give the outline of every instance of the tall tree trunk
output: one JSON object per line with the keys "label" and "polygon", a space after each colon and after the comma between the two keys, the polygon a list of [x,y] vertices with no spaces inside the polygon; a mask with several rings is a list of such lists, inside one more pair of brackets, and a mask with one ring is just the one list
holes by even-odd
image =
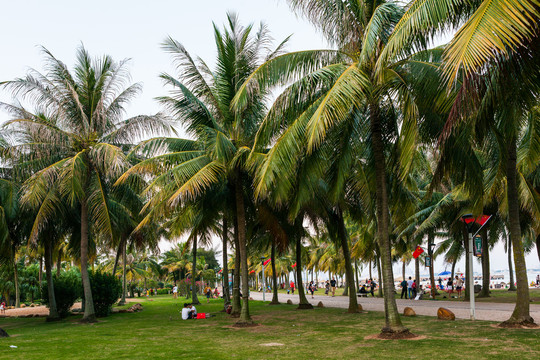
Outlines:
{"label": "tall tree trunk", "polygon": [[507,253],[508,257],[509,275],[509,279],[510,285],[508,291],[515,291],[517,290],[515,284],[513,267],[512,256],[512,244],[510,240],[509,236],[507,236]]}
{"label": "tall tree trunk", "polygon": [[41,289],[42,278],[43,270],[43,258],[40,254],[39,259],[39,268],[38,275],[39,285]]}
{"label": "tall tree trunk", "polygon": [[15,297],[15,307],[18,308],[20,307],[20,291],[19,284],[18,271],[16,257],[16,252],[14,248],[12,250],[13,257],[12,255],[12,260],[14,276]]}
{"label": "tall tree trunk", "polygon": [[296,286],[298,291],[299,299],[299,304],[298,309],[313,309],[313,307],[308,301],[306,297],[302,280],[302,265],[301,252],[302,248],[301,241],[301,237],[297,235],[296,242],[296,262],[297,264],[295,268],[296,270],[296,275],[297,279]]}
{"label": "tall tree trunk", "polygon": [[122,297],[119,303],[119,305],[124,305],[126,302],[126,294],[127,290],[126,277],[126,266],[127,256],[126,252],[127,244],[127,239],[122,242]]}
{"label": "tall tree trunk", "polygon": [[54,321],[60,318],[58,311],[55,297],[53,280],[52,267],[52,253],[51,244],[49,243],[49,239],[47,239],[44,244],[45,261],[45,265],[47,282],[48,298],[49,306],[49,314],[46,321]]}
{"label": "tall tree trunk", "polygon": [[238,235],[238,223],[236,220],[236,216],[235,214],[234,229],[235,256],[233,276],[233,297],[231,317],[239,317],[241,310],[240,287],[240,257]]}
{"label": "tall tree trunk", "polygon": [[482,265],[482,287],[481,291],[477,297],[490,297],[490,268],[489,249],[488,232],[486,226],[482,231],[482,255],[481,259]]}
{"label": "tall tree trunk", "polygon": [[453,259],[452,263],[451,272],[451,276],[452,282],[454,285],[453,287],[455,288],[455,282],[454,284],[455,274],[455,267],[457,262],[457,258],[456,258],[454,259]]}
{"label": "tall tree trunk", "polygon": [[432,248],[434,248],[430,245],[433,244],[434,239],[434,235],[430,232],[428,235],[428,251],[431,261],[429,268],[430,275],[431,293],[432,298],[435,299],[435,296],[439,294],[438,293],[436,286],[435,278],[434,273],[434,260]]}
{"label": "tall tree trunk", "polygon": [[384,285],[382,281],[380,280],[383,278],[381,265],[380,258],[381,257],[377,257],[377,265],[379,288],[377,293],[377,297],[384,297]]}
{"label": "tall tree trunk", "polygon": [[[470,276],[474,276],[473,275],[470,270],[471,269],[469,259],[468,253],[469,251],[469,236],[467,228],[467,227],[464,223],[463,230],[463,239],[465,251],[466,268],[465,269],[465,283],[464,300],[468,302],[470,298],[469,291],[471,291],[470,286]],[[474,291],[474,289],[471,290]]]}
{"label": "tall tree trunk", "polygon": [[382,284],[384,291],[385,325],[382,329],[382,333],[390,334],[404,332],[409,332],[402,324],[394,295],[394,280],[392,268],[391,247],[389,235],[389,218],[385,155],[382,135],[380,113],[378,106],[371,103],[370,109],[371,134],[373,157],[373,161],[375,166],[376,194],[377,239],[379,243],[382,263]]}
{"label": "tall tree trunk", "polygon": [[113,267],[112,274],[115,278],[116,277],[116,273],[120,257],[122,253],[123,245],[123,238],[121,238],[120,242],[119,242],[115,258],[115,261]]}
{"label": "tall tree trunk", "polygon": [[517,179],[517,151],[516,138],[514,135],[509,143],[506,172],[507,180],[507,195],[510,238],[512,243],[517,284],[517,296],[514,310],[510,318],[502,324],[509,326],[516,324],[533,324],[534,320],[530,315],[530,310],[528,282],[526,265],[524,253],[524,248],[521,237],[519,210],[519,199]]}
{"label": "tall tree trunk", "polygon": [[370,258],[369,263],[369,277],[370,279],[374,278],[372,276],[372,261]]}
{"label": "tall tree trunk", "polygon": [[222,269],[223,283],[223,289],[224,309],[225,311],[230,304],[229,281],[228,277],[229,273],[228,266],[228,258],[227,249],[228,243],[227,239],[228,235],[228,222],[226,217],[224,214],[223,218],[222,239],[223,271]]}
{"label": "tall tree trunk", "polygon": [[415,260],[415,279],[417,284],[417,290],[419,289],[420,279],[420,260],[418,256]]}
{"label": "tall tree trunk", "polygon": [[403,256],[402,263],[402,280],[406,280],[406,262],[404,257]]}
{"label": "tall tree trunk", "polygon": [[96,322],[96,317],[94,307],[92,294],[89,274],[88,271],[88,260],[89,240],[88,215],[87,198],[81,199],[81,256],[80,260],[81,264],[81,275],[84,293],[84,315],[80,322]]}
{"label": "tall tree trunk", "polygon": [[540,234],[539,234],[536,239],[536,248],[538,256],[539,262],[540,260]]}
{"label": "tall tree trunk", "polygon": [[338,225],[338,233],[340,240],[344,258],[345,262],[346,278],[346,291],[348,288],[348,294],[345,294],[345,290],[344,295],[349,295],[349,300],[348,313],[354,313],[358,312],[358,305],[356,291],[354,281],[355,283],[354,271],[351,260],[351,255],[349,247],[349,238],[343,216],[342,210],[339,206],[337,209]]}
{"label": "tall tree trunk", "polygon": [[197,295],[196,273],[197,271],[196,265],[197,257],[197,244],[198,238],[197,240],[198,235],[196,231],[194,231],[193,236],[192,242],[193,242],[192,254],[193,258],[192,263],[192,278],[191,282],[192,290],[192,304],[197,305],[195,304],[200,304]]}
{"label": "tall tree trunk", "polygon": [[272,238],[271,249],[271,264],[272,268],[273,292],[272,300],[269,305],[276,305],[280,304],[278,298],[278,287],[276,270],[275,261],[276,254],[275,247],[275,240],[276,239]]}
{"label": "tall tree trunk", "polygon": [[237,175],[235,181],[235,187],[236,207],[238,227],[238,242],[240,253],[241,267],[240,267],[242,278],[241,277],[242,289],[242,307],[239,320],[237,324],[241,325],[248,324],[252,324],[253,322],[250,316],[249,309],[249,277],[247,259],[246,227],[246,223],[244,203],[242,180],[240,171],[237,171]]}
{"label": "tall tree trunk", "polygon": [[358,262],[359,261],[355,260],[355,292],[356,294],[359,290],[360,289],[359,284],[359,277]]}
{"label": "tall tree trunk", "polygon": [[61,265],[62,251],[59,247],[57,260],[56,267],[57,277],[59,277],[61,272]]}

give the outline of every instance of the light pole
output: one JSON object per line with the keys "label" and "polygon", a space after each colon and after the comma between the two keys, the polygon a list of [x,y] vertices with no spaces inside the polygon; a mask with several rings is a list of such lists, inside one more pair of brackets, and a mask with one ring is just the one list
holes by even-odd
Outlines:
{"label": "light pole", "polygon": [[265,266],[264,264],[265,256],[261,257],[262,270],[262,274],[263,290],[263,301],[265,301],[265,279],[264,270]]}
{"label": "light pole", "polygon": [[[476,236],[489,220],[492,216],[483,215],[478,218],[474,218],[472,214],[465,214],[461,218],[467,228],[469,247],[467,256],[468,256],[470,274],[469,279],[469,290],[470,312],[470,319],[475,321],[475,305],[474,288],[473,255],[473,238]],[[473,235],[472,230],[472,226],[475,222],[479,224],[480,227]]]}

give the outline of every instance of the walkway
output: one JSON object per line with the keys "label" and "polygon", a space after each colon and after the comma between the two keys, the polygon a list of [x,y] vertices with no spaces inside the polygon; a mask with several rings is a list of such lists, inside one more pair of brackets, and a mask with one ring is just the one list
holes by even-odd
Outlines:
{"label": "walkway", "polygon": [[[443,307],[450,310],[460,319],[470,319],[469,302],[461,302],[437,300],[436,301],[424,300],[417,301],[397,299],[398,310],[402,313],[405,307],[409,306],[419,315],[436,316],[438,307]],[[476,302],[476,319],[481,320],[502,322],[509,318],[514,308],[514,304],[504,303],[496,303]],[[329,297],[324,295],[315,295],[313,300],[310,295],[307,300],[314,306],[321,300],[325,307],[348,308],[348,297],[342,296]],[[366,298],[358,298],[358,303],[361,304],[364,310],[373,311],[384,311],[384,307],[383,298],[370,297]],[[537,323],[540,323],[540,305],[531,304],[530,309],[531,315]],[[285,302],[290,298],[296,305],[298,302],[298,295],[279,294],[279,302]],[[262,293],[255,292],[251,292],[250,295],[254,300],[262,300]],[[271,300],[272,294],[265,294],[267,302]]]}

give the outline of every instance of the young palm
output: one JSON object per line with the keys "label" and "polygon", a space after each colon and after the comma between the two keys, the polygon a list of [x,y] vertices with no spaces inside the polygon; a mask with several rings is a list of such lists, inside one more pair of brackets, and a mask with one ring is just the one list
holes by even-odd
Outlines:
{"label": "young palm", "polygon": [[[77,60],[73,71],[44,48],[47,74],[31,70],[26,77],[3,83],[19,101],[16,105],[2,104],[3,108],[11,112],[14,118],[5,125],[16,138],[16,144],[9,149],[12,155],[19,154],[17,168],[31,174],[22,187],[22,204],[39,210],[30,237],[34,239],[47,221],[54,221],[58,201],[63,201],[69,206],[80,210],[80,249],[81,273],[85,298],[85,311],[82,321],[89,322],[96,321],[88,273],[88,262],[89,236],[111,238],[113,234],[110,204],[107,200],[106,186],[128,167],[122,147],[147,135],[167,131],[168,127],[161,116],[139,116],[124,120],[124,107],[141,89],[139,83],[127,86],[129,78],[125,61],[117,63],[108,56],[93,60],[82,46],[77,52]],[[34,114],[21,105],[26,100],[35,109]],[[51,197],[56,188],[59,192],[60,198]]]}

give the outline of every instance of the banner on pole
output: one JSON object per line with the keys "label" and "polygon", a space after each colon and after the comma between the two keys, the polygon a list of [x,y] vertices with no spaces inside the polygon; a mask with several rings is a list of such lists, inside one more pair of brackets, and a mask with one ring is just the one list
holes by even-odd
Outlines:
{"label": "banner on pole", "polygon": [[419,257],[424,251],[420,246],[417,246],[417,247],[413,253],[414,254],[412,254],[415,259]]}
{"label": "banner on pole", "polygon": [[482,255],[482,239],[480,235],[476,235],[473,240],[474,250],[474,255],[477,257],[481,257]]}

